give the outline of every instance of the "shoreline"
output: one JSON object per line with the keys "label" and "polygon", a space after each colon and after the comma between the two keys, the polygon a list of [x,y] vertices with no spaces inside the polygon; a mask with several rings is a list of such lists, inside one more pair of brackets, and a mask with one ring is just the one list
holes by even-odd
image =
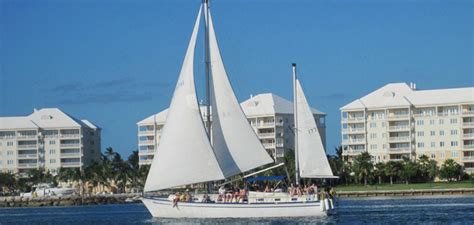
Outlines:
{"label": "shoreline", "polygon": [[400,190],[392,190],[358,191],[340,191],[335,194],[339,198],[347,198],[370,197],[400,197],[423,196],[438,196],[461,195],[474,195],[474,188],[455,188],[451,189],[422,189]]}
{"label": "shoreline", "polygon": [[[36,207],[65,206],[95,205],[118,204],[123,204],[140,203],[142,195],[141,193],[133,193],[131,194],[96,195],[88,196],[80,196],[76,195],[66,196],[52,196],[31,198],[16,196],[0,197],[0,208]],[[456,196],[469,195],[474,196],[474,188],[459,188],[457,189],[422,189],[412,190],[368,191],[341,191],[335,194],[337,198],[359,198],[382,197],[401,197],[430,196],[434,197],[439,196]]]}
{"label": "shoreline", "polygon": [[121,204],[135,203],[140,202],[141,193],[132,193],[128,194],[115,194],[111,195],[107,194],[103,195],[79,196],[80,195],[61,196],[57,196],[35,197],[34,198],[17,196],[12,196],[0,197],[0,208],[32,207],[57,206],[91,205]]}

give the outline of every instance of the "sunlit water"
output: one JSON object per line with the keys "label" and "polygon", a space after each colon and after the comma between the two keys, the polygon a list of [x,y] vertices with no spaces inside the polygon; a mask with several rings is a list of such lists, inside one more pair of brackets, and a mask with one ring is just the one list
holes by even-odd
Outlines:
{"label": "sunlit water", "polygon": [[245,225],[256,224],[474,224],[474,196],[457,196],[453,197],[425,197],[403,198],[363,198],[338,200],[338,211],[336,215],[324,217],[301,218],[255,219],[153,219],[143,204],[87,206],[59,207],[19,208],[0,208],[0,225],[11,224],[79,224],[83,225],[90,224],[241,224]]}

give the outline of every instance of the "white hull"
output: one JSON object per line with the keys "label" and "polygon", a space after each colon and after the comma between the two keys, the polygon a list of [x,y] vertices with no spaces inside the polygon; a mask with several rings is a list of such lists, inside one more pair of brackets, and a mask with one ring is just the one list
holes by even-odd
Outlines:
{"label": "white hull", "polygon": [[178,202],[177,206],[173,207],[172,202],[165,198],[143,198],[142,200],[145,205],[152,215],[153,217],[168,218],[252,218],[275,217],[305,217],[326,216],[328,212],[326,211],[321,211],[319,201],[298,202],[262,203],[254,203],[250,204],[246,203],[214,203],[184,202]]}

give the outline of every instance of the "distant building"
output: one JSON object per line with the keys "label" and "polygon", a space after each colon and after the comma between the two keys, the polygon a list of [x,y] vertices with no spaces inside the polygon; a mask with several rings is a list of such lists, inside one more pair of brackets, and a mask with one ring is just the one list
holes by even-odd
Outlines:
{"label": "distant building", "polygon": [[27,116],[9,117],[0,117],[0,170],[3,172],[18,173],[23,174],[32,169],[41,169],[55,173],[62,167],[71,168],[82,168],[88,165],[94,161],[100,161],[101,129],[92,123],[86,120],[79,120],[71,116],[56,108],[45,108],[38,110],[35,109],[33,113]]}
{"label": "distant building", "polygon": [[[261,141],[263,145],[270,155],[277,159],[284,157],[285,152],[294,150],[293,121],[293,103],[276,95],[269,93],[265,93],[254,96],[247,100],[241,103],[241,106],[249,121],[249,122]],[[166,120],[168,109],[166,109],[137,123],[138,131],[139,165],[151,164],[155,151],[159,143],[159,138]],[[320,132],[324,146],[326,142],[325,119],[325,114],[313,108],[313,113]],[[206,108],[201,106],[201,112],[205,121]]]}
{"label": "distant building", "polygon": [[425,155],[437,161],[439,166],[450,157],[465,167],[465,172],[474,173],[474,87],[462,88],[427,90],[416,90],[416,84],[396,83],[390,83],[375,91],[342,107],[341,114],[343,155],[350,159],[362,152],[367,151],[372,155],[375,162],[394,160],[400,160],[404,157],[415,159],[421,155]]}

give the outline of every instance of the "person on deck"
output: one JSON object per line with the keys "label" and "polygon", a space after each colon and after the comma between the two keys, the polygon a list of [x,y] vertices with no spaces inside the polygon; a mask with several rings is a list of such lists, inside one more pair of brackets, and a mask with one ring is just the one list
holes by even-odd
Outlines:
{"label": "person on deck", "polygon": [[218,191],[219,195],[218,196],[218,202],[219,200],[225,202],[225,197],[226,199],[225,193],[226,195],[226,190],[224,186],[221,186]]}
{"label": "person on deck", "polygon": [[173,208],[176,206],[180,199],[180,193],[178,192],[176,192],[174,197],[173,200]]}

